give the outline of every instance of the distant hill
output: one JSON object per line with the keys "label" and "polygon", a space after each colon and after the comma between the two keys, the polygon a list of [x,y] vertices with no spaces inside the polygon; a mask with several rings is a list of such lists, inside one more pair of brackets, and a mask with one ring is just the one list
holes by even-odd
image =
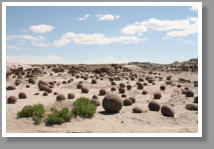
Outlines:
{"label": "distant hill", "polygon": [[164,70],[168,69],[170,71],[190,71],[188,70],[194,71],[198,71],[198,58],[193,58],[187,61],[180,62],[176,61],[170,64],[161,64],[146,62],[131,62],[127,64],[130,65],[135,65],[141,68],[148,69],[154,69],[152,70],[157,69],[157,70],[162,69],[166,69]]}

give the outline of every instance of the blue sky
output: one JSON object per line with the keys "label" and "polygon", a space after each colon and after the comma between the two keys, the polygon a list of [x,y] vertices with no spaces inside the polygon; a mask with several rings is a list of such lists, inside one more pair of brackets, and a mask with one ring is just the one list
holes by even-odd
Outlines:
{"label": "blue sky", "polygon": [[119,63],[135,61],[142,62],[169,63],[176,61],[182,61],[197,57],[197,30],[197,8],[184,6],[174,7],[159,7],[155,6],[151,7],[146,6],[134,7],[88,7],[84,6],[78,7],[35,7],[7,6],[7,50],[7,61],[17,63],[105,63]]}

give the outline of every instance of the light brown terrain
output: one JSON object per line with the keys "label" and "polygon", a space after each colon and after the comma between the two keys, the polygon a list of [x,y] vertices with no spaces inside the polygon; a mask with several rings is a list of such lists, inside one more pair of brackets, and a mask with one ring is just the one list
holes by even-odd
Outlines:
{"label": "light brown terrain", "polygon": [[[16,104],[6,104],[6,131],[9,133],[17,133],[32,132],[36,133],[49,132],[72,133],[80,132],[83,133],[93,132],[102,133],[120,133],[124,132],[133,133],[181,133],[198,132],[198,115],[197,110],[187,110],[186,105],[194,102],[194,98],[198,96],[198,71],[198,64],[197,59],[192,59],[185,62],[176,62],[172,64],[166,65],[146,63],[137,63],[96,65],[39,65],[7,64],[7,87],[13,85],[17,88],[14,90],[7,90],[7,98],[12,95],[18,97],[19,92],[25,92],[28,98],[24,99],[17,99]],[[55,106],[59,109],[63,107],[67,107],[72,108],[72,103],[79,97],[87,97],[91,99],[93,95],[97,95],[101,105],[97,107],[96,114],[91,119],[76,118],[72,118],[70,122],[67,122],[60,125],[46,126],[44,122],[38,125],[34,125],[32,118],[17,118],[16,114],[25,106],[40,103],[44,104],[47,110],[51,107]],[[129,106],[123,106],[119,113],[112,114],[106,112],[102,106],[102,101],[105,96],[99,95],[99,89],[104,89],[108,92],[119,95],[123,100],[130,97],[135,97],[136,101]],[[167,117],[162,115],[161,110],[157,111],[150,111],[148,107],[149,102],[154,100],[156,101],[161,105],[169,105],[174,111],[174,117]],[[52,92],[47,94],[49,96],[43,96],[43,91],[39,91],[38,84],[39,80],[42,80],[48,83],[52,87]],[[120,82],[133,87],[129,90],[125,88],[125,95],[128,97],[122,97],[118,90]],[[81,89],[77,89],[77,85],[80,80],[84,86],[88,87],[89,91],[88,93],[82,93]],[[52,94],[55,92],[65,95],[65,101],[60,102],[56,101],[56,95]],[[195,97],[186,97],[185,90],[185,86],[187,90],[193,91]],[[143,113],[133,113],[132,109],[137,106],[142,109]],[[156,100],[153,96],[155,92],[161,93],[161,98]],[[75,99],[68,99],[67,97],[68,93],[75,93]],[[143,83],[143,89],[137,89],[137,82]],[[90,80],[95,79],[97,80],[97,84],[92,84]],[[29,78],[34,80],[35,84],[29,83]],[[166,90],[160,90],[161,85],[165,86]],[[116,88],[116,91],[111,91],[112,86]],[[143,91],[147,91],[146,95],[141,94]],[[30,85],[30,88],[26,88],[26,85]],[[116,85],[110,83],[115,81]],[[35,93],[39,93],[39,95],[34,95]],[[16,81],[16,85],[13,83]]]}

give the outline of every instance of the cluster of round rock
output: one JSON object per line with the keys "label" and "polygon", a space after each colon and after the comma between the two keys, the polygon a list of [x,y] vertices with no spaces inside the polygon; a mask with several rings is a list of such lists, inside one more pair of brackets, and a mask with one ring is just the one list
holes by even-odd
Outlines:
{"label": "cluster of round rock", "polygon": [[[133,97],[126,98],[127,97],[126,93],[125,95],[126,89],[131,91],[132,87],[130,84],[126,85],[124,83],[120,83],[119,86],[118,90],[122,97],[127,99],[123,100],[118,96],[114,94],[107,94],[107,93],[105,89],[100,89],[99,93],[100,97],[106,95],[102,103],[104,109],[109,112],[119,112],[123,105],[124,106],[129,106],[136,102],[136,99]],[[148,106],[151,111],[159,111],[161,108],[161,113],[165,116],[173,117],[174,116],[174,112],[170,106],[166,105],[165,105],[161,107],[158,102],[154,101],[151,101]],[[47,83],[47,82],[40,80],[38,84],[38,87],[40,91],[44,91],[42,96],[48,96],[48,94],[53,93],[52,89],[56,83],[56,81],[51,81]],[[142,90],[142,95],[146,95],[147,91],[142,89],[148,84],[146,83],[141,83],[145,80],[141,78],[139,78],[137,74],[132,74],[130,77],[131,80],[135,80],[135,78],[138,78],[136,84],[138,90]],[[188,104],[186,105],[186,109],[191,110],[197,110],[198,107],[196,103],[198,103],[198,98],[196,97],[194,98],[194,102],[193,104]],[[86,86],[84,86],[82,81],[80,81],[77,85],[76,87],[81,90],[82,93],[86,94],[90,91],[89,90]],[[184,88],[184,91],[182,88],[182,94],[186,94],[186,97],[194,97],[194,95],[193,91],[189,90],[188,88]],[[91,100],[91,102],[95,104],[97,106],[101,105],[101,104],[98,99],[97,95],[94,95]],[[56,99],[57,101],[61,101],[65,100],[65,96],[63,94],[59,94],[55,92],[52,94],[57,95]],[[112,86],[114,86],[117,84],[113,81],[115,80],[117,81],[122,79],[119,77],[114,77],[116,78],[107,77],[110,81]],[[149,83],[155,84],[154,78],[149,76],[144,77],[148,82]],[[7,98],[8,103],[15,103],[16,101],[15,96]],[[142,113],[142,109],[138,107],[134,107],[133,110],[134,113]],[[166,85],[173,84],[171,80],[172,76],[168,76],[166,79]],[[160,99],[161,97],[161,93],[157,92],[158,93],[154,93],[154,99]],[[86,76],[80,76],[76,74],[77,75],[71,74],[77,78],[82,78],[87,81],[88,77]],[[70,92],[67,96],[68,99],[73,99],[75,98],[75,94],[71,93]],[[64,70],[60,68],[61,69],[57,69],[51,70],[56,73],[60,72],[64,72]],[[35,84],[35,80],[33,78],[29,78],[28,82],[32,84]],[[97,79],[91,79],[91,84],[97,84],[97,81],[98,77],[95,78]],[[179,81],[182,83],[190,82],[191,81],[179,78]],[[8,85],[7,90],[13,90],[17,88],[14,86],[9,86]],[[20,80],[16,80],[14,85],[18,85],[22,82]],[[167,88],[163,85],[161,85],[159,90],[164,90]],[[62,84],[65,84],[71,82],[71,80],[67,80],[69,81],[63,81]],[[117,91],[116,87],[112,87],[110,91]],[[197,87],[197,82],[195,81],[193,86]],[[181,89],[181,87],[180,83],[176,86]],[[159,77],[159,81],[161,81],[164,79],[161,77]],[[155,74],[157,73],[149,72],[149,74]],[[25,86],[28,88],[31,86],[27,85]],[[33,95],[37,95],[40,93],[36,93]],[[37,69],[33,70],[36,71]],[[101,73],[100,76],[102,76]]]}

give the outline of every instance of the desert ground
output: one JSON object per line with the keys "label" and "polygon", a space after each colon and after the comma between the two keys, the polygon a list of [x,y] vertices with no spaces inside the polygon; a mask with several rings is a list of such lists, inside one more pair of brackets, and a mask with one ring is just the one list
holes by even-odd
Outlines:
{"label": "desert ground", "polygon": [[[10,96],[18,97],[15,103],[6,103],[6,131],[9,133],[46,133],[50,132],[61,133],[196,133],[198,130],[198,113],[197,109],[198,83],[198,63],[197,58],[182,62],[175,62],[171,64],[159,64],[135,62],[123,64],[108,64],[86,65],[82,64],[76,65],[47,64],[41,65],[13,64],[7,64],[7,72],[6,90],[7,101]],[[95,115],[91,118],[79,118],[81,117],[72,118],[71,121],[57,125],[48,126],[43,122],[36,126],[31,118],[17,118],[17,112],[27,105],[31,105],[40,103],[44,105],[47,110],[54,106],[58,109],[65,107],[72,109],[72,103],[79,97],[87,97],[91,100],[93,95],[96,95],[100,104],[97,108]],[[108,113],[103,107],[102,102],[105,96],[110,93],[119,96],[123,102],[122,108],[118,113]],[[49,86],[50,90],[45,97],[43,94],[45,92],[39,89],[38,84],[41,80]],[[164,116],[161,110],[163,105],[168,105],[174,116]],[[155,101],[160,106],[160,110],[154,111],[150,109],[148,105],[151,101]],[[77,89],[77,84],[81,84],[88,89],[88,93],[82,93],[81,89]],[[66,98],[62,101],[57,101],[55,94],[63,94]],[[129,104],[124,103],[124,101],[130,97],[134,97],[136,101]],[[23,99],[19,99],[18,93],[24,92],[28,98]],[[72,92],[76,97],[73,99],[68,99],[67,95]],[[154,94],[159,92],[161,95],[160,99],[155,99]],[[99,95],[100,89],[104,89],[107,94]],[[135,107],[141,110],[139,114],[132,111]],[[119,88],[124,88],[125,93],[120,93]],[[165,90],[161,90],[160,86],[164,86]],[[96,80],[94,85],[92,79]],[[131,89],[127,89],[128,85]],[[141,88],[138,87],[140,83]]]}

